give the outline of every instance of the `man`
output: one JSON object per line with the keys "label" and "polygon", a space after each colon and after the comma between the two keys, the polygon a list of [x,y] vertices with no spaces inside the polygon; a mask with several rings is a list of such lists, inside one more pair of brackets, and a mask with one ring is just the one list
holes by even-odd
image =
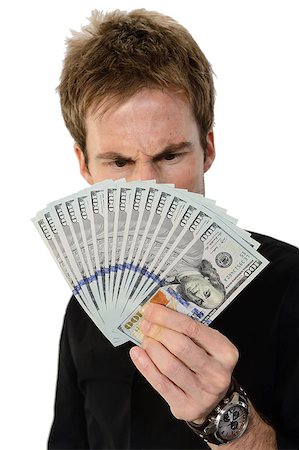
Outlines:
{"label": "man", "polygon": [[[141,348],[127,344],[115,349],[100,333],[72,298],[67,310],[61,340],[55,416],[49,439],[49,449],[165,448],[217,448],[217,443],[225,442],[224,447],[235,449],[260,449],[297,448],[299,444],[298,343],[299,252],[295,248],[265,236],[253,235],[261,244],[260,251],[270,260],[270,264],[213,323],[213,329],[155,303],[146,308],[141,328],[145,337]],[[211,67],[200,49],[186,30],[170,18],[157,13],[138,10],[130,13],[114,12],[104,15],[95,11],[86,27],[69,40],[59,90],[64,120],[75,141],[75,150],[83,177],[91,184],[108,178],[134,180],[155,179],[159,182],[174,183],[177,187],[204,194],[204,173],[210,169],[215,157],[213,130],[214,89]],[[247,391],[248,399],[239,384]]]}

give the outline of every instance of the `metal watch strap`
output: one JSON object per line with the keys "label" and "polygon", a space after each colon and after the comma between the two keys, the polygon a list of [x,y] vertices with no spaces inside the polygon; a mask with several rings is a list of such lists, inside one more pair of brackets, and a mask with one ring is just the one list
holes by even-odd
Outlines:
{"label": "metal watch strap", "polygon": [[240,386],[238,382],[232,376],[230,385],[227,392],[224,397],[208,416],[205,422],[201,424],[197,424],[193,422],[186,422],[189,427],[206,442],[215,444],[220,445],[224,443],[219,441],[215,436],[214,433],[208,434],[206,431],[209,427],[213,421],[213,419],[217,414],[217,408],[221,408],[227,403],[229,403],[231,397],[234,392],[238,393],[248,402],[247,396],[244,390]]}

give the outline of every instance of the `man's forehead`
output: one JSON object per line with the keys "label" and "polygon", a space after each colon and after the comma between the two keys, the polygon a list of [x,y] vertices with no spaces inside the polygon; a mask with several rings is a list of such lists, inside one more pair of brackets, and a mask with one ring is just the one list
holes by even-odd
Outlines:
{"label": "man's forehead", "polygon": [[200,134],[197,124],[190,110],[190,105],[180,93],[166,92],[155,89],[143,89],[122,102],[109,98],[105,102],[101,102],[97,109],[86,119],[86,141],[87,147],[97,159],[114,159],[118,156],[135,160],[139,158],[154,158],[158,161],[168,152],[190,151],[199,146]]}
{"label": "man's forehead", "polygon": [[127,103],[132,103],[135,99],[139,99],[143,97],[147,97],[147,100],[158,101],[162,99],[168,103],[170,98],[177,101],[175,102],[184,103],[192,115],[192,108],[184,92],[178,89],[162,89],[158,87],[143,87],[139,89],[132,90],[132,92],[112,93],[103,98],[94,101],[87,111],[86,118],[88,120],[96,121],[101,119],[108,113],[112,113],[122,108]]}

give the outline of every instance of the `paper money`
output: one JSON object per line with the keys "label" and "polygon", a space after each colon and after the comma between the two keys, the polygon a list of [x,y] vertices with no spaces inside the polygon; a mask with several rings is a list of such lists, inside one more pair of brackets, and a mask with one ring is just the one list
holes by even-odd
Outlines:
{"label": "paper money", "polygon": [[32,220],[79,303],[100,330],[115,347],[129,340],[140,345],[143,338],[139,326],[143,316],[143,307],[148,302],[160,303],[209,325],[266,266],[268,262],[258,251],[259,243],[246,231],[237,227],[237,220],[228,215],[224,209],[217,206],[216,202],[200,195],[170,185],[139,181],[133,182],[107,180],[51,203]]}

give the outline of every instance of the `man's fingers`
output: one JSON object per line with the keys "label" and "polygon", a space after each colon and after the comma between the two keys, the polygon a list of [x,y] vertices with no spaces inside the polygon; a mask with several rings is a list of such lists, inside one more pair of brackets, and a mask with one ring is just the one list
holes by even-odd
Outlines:
{"label": "man's fingers", "polygon": [[[155,340],[150,338],[146,338],[144,344],[146,348],[133,347],[130,351],[131,358],[137,368],[154,388],[166,401],[169,405],[172,413],[177,419],[192,420],[205,417],[209,412],[219,401],[219,396],[210,394],[203,391],[196,385],[196,378],[192,374],[180,361],[168,354],[169,352],[160,343]],[[189,394],[187,391],[193,386],[193,392]]]}
{"label": "man's fingers", "polygon": [[[230,371],[224,368],[221,363],[196,344],[192,339],[185,335],[169,329],[144,320],[141,326],[141,328],[146,337],[150,337],[162,344],[164,348],[168,350],[167,355],[165,350],[160,357],[154,353],[148,353],[160,370],[182,389],[188,394],[193,395],[195,391],[204,391],[212,395],[218,395],[224,391],[230,382]],[[147,346],[144,345],[145,350],[148,352]],[[181,365],[175,364],[179,361]],[[190,378],[188,372],[193,376]],[[152,343],[150,348],[154,348]],[[149,341],[145,340],[145,344]],[[168,366],[165,368],[166,362]]]}
{"label": "man's fingers", "polygon": [[222,365],[230,370],[233,369],[238,359],[238,351],[234,345],[223,335],[216,330],[198,322],[191,318],[161,305],[153,304],[147,304],[144,310],[144,316],[148,321],[177,332],[189,337],[191,339],[199,346],[204,349],[207,353],[222,363]]}
{"label": "man's fingers", "polygon": [[149,356],[146,351],[138,347],[133,347],[130,351],[130,355],[132,360],[137,368],[142,374],[156,390],[167,402],[170,405],[179,403],[180,404],[184,404],[185,398],[184,392],[180,389],[164,375],[158,369]]}
{"label": "man's fingers", "polygon": [[155,339],[145,338],[143,342],[143,347],[155,365],[163,375],[164,375],[184,392],[189,394],[200,391],[200,385],[195,375],[182,361],[177,358]]}

